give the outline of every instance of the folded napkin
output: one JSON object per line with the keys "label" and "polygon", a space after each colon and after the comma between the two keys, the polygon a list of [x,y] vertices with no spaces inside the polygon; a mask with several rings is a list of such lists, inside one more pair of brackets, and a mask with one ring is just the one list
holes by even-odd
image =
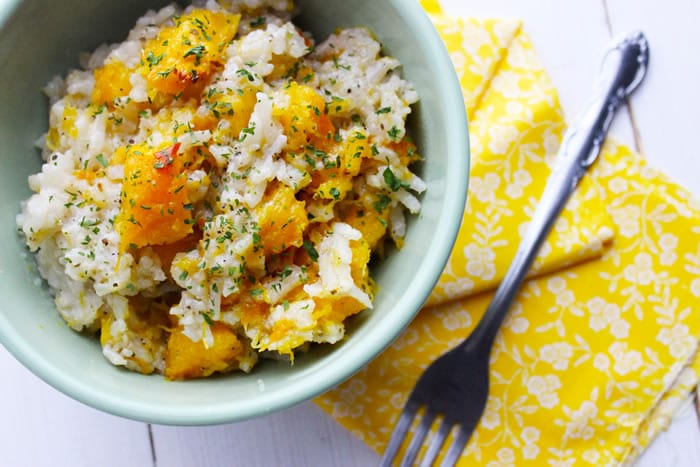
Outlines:
{"label": "folded napkin", "polygon": [[[460,465],[508,466],[513,465],[616,465],[632,462],[669,420],[699,380],[700,313],[692,313],[700,294],[700,204],[685,191],[646,165],[643,159],[626,147],[608,142],[599,161],[572,198],[537,260],[533,278],[524,285],[496,340],[491,359],[491,389],[485,413],[460,460]],[[315,400],[328,413],[378,452],[382,452],[407,396],[426,365],[470,334],[490,301],[491,291],[502,279],[543,190],[565,126],[557,96],[518,21],[455,19],[442,15],[435,1],[424,2],[447,46],[462,84],[470,125],[472,169],[464,221],[449,262],[428,303],[404,333],[391,347],[347,382]]]}

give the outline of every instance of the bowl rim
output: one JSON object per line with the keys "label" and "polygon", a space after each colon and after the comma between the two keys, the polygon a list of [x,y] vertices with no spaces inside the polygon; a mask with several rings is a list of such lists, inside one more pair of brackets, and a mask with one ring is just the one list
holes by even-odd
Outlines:
{"label": "bowl rim", "polygon": [[[203,412],[201,406],[156,406],[96,391],[86,383],[65,374],[41,355],[17,333],[5,316],[0,313],[0,342],[14,357],[39,378],[63,393],[89,406],[115,415],[145,422],[169,425],[208,425],[241,421],[286,408],[310,399],[345,381],[378,355],[395,340],[414,318],[437,282],[453,248],[461,223],[466,200],[470,161],[467,119],[459,82],[446,48],[431,20],[417,1],[388,0],[411,29],[435,54],[435,74],[443,79],[449,92],[440,93],[440,98],[446,111],[447,133],[455,139],[449,143],[447,162],[449,169],[445,177],[445,191],[450,192],[443,205],[444,214],[435,226],[433,240],[426,251],[426,256],[439,259],[415,271],[414,281],[430,284],[430,287],[408,288],[395,305],[414,308],[414,313],[390,313],[365,335],[367,342],[381,342],[382,345],[360,346],[345,365],[326,364],[310,373],[303,383],[295,382],[287,386],[284,391],[262,392],[261,397],[241,403],[237,400],[224,400]],[[0,32],[5,25],[22,0],[0,0]]]}
{"label": "bowl rim", "polygon": [[6,23],[9,19],[14,11],[21,1],[22,0],[0,0],[0,31],[4,27]]}

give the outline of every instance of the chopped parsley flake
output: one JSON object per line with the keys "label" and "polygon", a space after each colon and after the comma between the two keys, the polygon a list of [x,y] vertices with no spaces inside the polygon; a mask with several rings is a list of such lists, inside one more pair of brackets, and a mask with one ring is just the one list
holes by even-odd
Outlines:
{"label": "chopped parsley flake", "polygon": [[280,278],[283,279],[284,279],[290,276],[292,272],[292,269],[287,265],[279,274]]}
{"label": "chopped parsley flake", "polygon": [[214,324],[212,316],[211,317],[210,312],[203,312],[201,313],[204,320],[209,326],[213,326]]}
{"label": "chopped parsley flake", "polygon": [[383,194],[379,194],[378,199],[373,204],[374,209],[378,212],[382,212],[391,202],[391,198]]}
{"label": "chopped parsley flake", "polygon": [[161,54],[157,56],[152,53],[154,52],[150,51],[149,52],[146,58],[146,59],[149,65],[149,69],[159,64],[165,56],[165,54]]}
{"label": "chopped parsley flake", "polygon": [[195,66],[199,65],[202,57],[206,52],[205,46],[200,44],[200,45],[193,47],[186,52],[183,56],[183,58],[186,58],[190,56],[195,56]]}
{"label": "chopped parsley flake", "polygon": [[334,55],[333,58],[333,62],[336,69],[350,70],[352,68],[348,65],[343,65],[339,63],[338,58],[338,57]]}
{"label": "chopped parsley flake", "polygon": [[250,26],[254,28],[254,27],[258,27],[264,25],[266,22],[266,17],[262,16],[259,17],[250,22]]}
{"label": "chopped parsley flake", "polygon": [[400,130],[395,126],[393,126],[388,132],[389,137],[390,137],[392,140],[397,141],[400,135]]}
{"label": "chopped parsley flake", "polygon": [[96,116],[101,114],[107,109],[107,105],[105,104],[101,104],[95,112],[93,112],[93,117],[97,117]]}
{"label": "chopped parsley flake", "polygon": [[319,255],[313,244],[309,241],[308,240],[304,240],[303,245],[304,248],[307,253],[312,261],[317,262],[319,257]]}
{"label": "chopped parsley flake", "polygon": [[245,69],[241,68],[236,73],[240,76],[242,76],[248,79],[248,81],[252,82],[256,79],[255,78],[251,72]]}
{"label": "chopped parsley flake", "polygon": [[409,184],[399,179],[388,166],[383,172],[383,177],[386,184],[393,192],[397,191],[401,188],[408,188]]}
{"label": "chopped parsley flake", "polygon": [[96,157],[96,159],[100,164],[101,165],[106,168],[109,164],[105,159],[103,154],[98,154]]}
{"label": "chopped parsley flake", "polygon": [[255,133],[255,123],[253,122],[250,127],[244,128],[241,131],[241,135],[239,139],[240,143],[244,141],[248,135],[254,135]]}

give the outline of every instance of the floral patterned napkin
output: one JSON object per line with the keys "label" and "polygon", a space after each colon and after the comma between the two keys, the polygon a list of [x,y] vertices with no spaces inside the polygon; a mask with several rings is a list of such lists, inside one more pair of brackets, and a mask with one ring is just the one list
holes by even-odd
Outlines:
{"label": "floral patterned napkin", "polygon": [[[700,338],[700,313],[693,312],[700,295],[700,205],[687,192],[647,166],[641,157],[625,147],[608,142],[600,159],[570,202],[537,260],[534,277],[524,286],[497,339],[491,357],[491,389],[486,411],[460,460],[460,465],[508,466],[513,465],[616,465],[632,462],[669,420],[699,380],[700,362],[697,352]],[[429,302],[399,339],[352,379],[315,400],[328,413],[378,452],[382,452],[408,394],[427,364],[468,336],[488,305],[492,290],[505,273],[542,191],[565,126],[557,96],[520,24],[515,21],[459,19],[444,17],[435,1],[423,1],[446,44],[461,80],[470,122],[472,170],[464,222],[447,266]]]}

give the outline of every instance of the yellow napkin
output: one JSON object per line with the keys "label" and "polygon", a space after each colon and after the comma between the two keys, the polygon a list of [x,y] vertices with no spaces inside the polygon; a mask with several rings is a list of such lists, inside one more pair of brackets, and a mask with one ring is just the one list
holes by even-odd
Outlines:
{"label": "yellow napkin", "polygon": [[[496,341],[491,359],[491,387],[487,408],[460,461],[460,465],[508,466],[513,465],[614,465],[631,462],[666,424],[698,380],[700,360],[696,355],[700,338],[700,313],[693,311],[700,295],[700,206],[688,193],[648,167],[641,157],[627,148],[610,143],[569,204],[537,262],[536,277],[525,284]],[[470,333],[490,301],[490,290],[501,280],[540,196],[565,125],[558,99],[519,22],[495,20],[452,19],[442,15],[435,1],[423,4],[428,9],[450,52],[461,81],[470,120],[472,170],[464,223],[447,267],[427,306],[393,345],[350,380],[316,400],[322,408],[375,450],[382,452],[409,391],[427,365]]]}

